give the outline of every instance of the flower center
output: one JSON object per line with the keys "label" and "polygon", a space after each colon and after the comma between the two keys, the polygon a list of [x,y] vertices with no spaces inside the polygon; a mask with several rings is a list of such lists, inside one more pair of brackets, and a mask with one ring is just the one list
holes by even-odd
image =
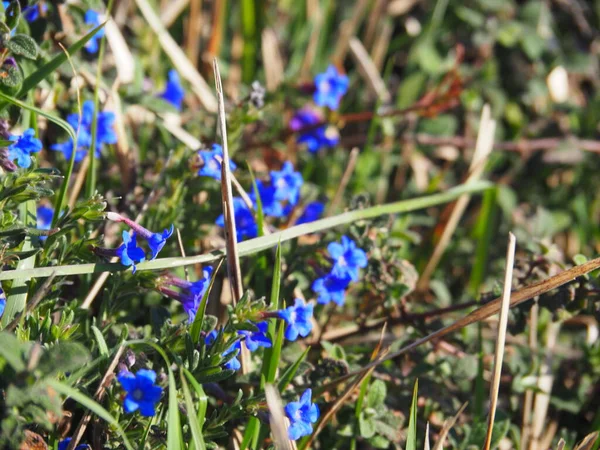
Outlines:
{"label": "flower center", "polygon": [[138,388],[133,391],[131,395],[132,395],[133,399],[137,401],[141,401],[143,399],[144,395],[142,390]]}
{"label": "flower center", "polygon": [[341,256],[338,260],[338,264],[342,266],[347,266],[347,262],[345,257],[343,256]]}

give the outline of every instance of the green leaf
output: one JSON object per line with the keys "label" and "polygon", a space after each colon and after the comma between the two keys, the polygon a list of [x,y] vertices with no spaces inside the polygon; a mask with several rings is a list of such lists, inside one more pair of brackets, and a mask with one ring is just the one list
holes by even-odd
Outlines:
{"label": "green leaf", "polygon": [[125,447],[129,450],[134,450],[127,437],[124,431],[117,420],[105,409],[95,401],[73,388],[56,380],[50,379],[46,383],[56,391],[66,396],[79,403],[112,426],[119,435]]}
{"label": "green leaf", "polygon": [[91,326],[91,329],[95,337],[97,342],[100,355],[104,356],[108,356],[109,354],[109,350],[103,335],[101,331],[95,326]]}
{"label": "green leaf", "polygon": [[192,397],[182,369],[180,372],[180,376],[186,407],[188,421],[192,437],[192,448],[196,450],[205,450],[206,448],[204,441],[200,424],[194,410],[194,405]]}
{"label": "green leaf", "polygon": [[6,43],[6,47],[15,55],[20,55],[26,58],[34,60],[38,57],[39,49],[36,42],[29,36],[22,34],[18,34],[13,36],[10,41]]}
{"label": "green leaf", "polygon": [[20,87],[23,81],[23,75],[20,69],[16,64],[7,63],[2,66],[0,70],[0,84],[9,88],[11,92],[15,90]]}
{"label": "green leaf", "polygon": [[60,342],[42,354],[38,367],[39,370],[46,375],[69,372],[85,365],[91,360],[89,352],[83,345],[76,342],[67,342]]}
{"label": "green leaf", "polygon": [[384,404],[386,398],[387,392],[386,384],[381,380],[375,380],[370,386],[367,398],[367,406],[375,409]]}
{"label": "green leaf", "polygon": [[203,295],[200,306],[198,308],[191,328],[190,333],[192,340],[195,344],[198,344],[200,339],[200,335],[203,328],[204,321],[206,308],[209,296],[212,290],[214,283],[216,279],[216,275],[220,268],[222,263],[222,260],[215,270],[214,270],[208,287]]}
{"label": "green leaf", "polygon": [[372,416],[367,417],[363,410],[359,417],[359,431],[362,438],[368,439],[374,436],[376,431],[375,428],[375,418]]}
{"label": "green leaf", "polygon": [[417,450],[417,411],[418,389],[418,378],[414,385],[413,396],[410,411],[408,429],[405,450]]}
{"label": "green leaf", "polygon": [[15,372],[21,372],[25,370],[24,355],[30,345],[22,343],[12,334],[5,332],[0,332],[0,356],[4,358],[9,365],[13,368]]}
{"label": "green leaf", "polygon": [[[50,61],[28,76],[25,79],[19,92],[19,96],[23,96],[29,91],[34,88],[44,79],[56,71],[63,63],[67,62],[68,58],[67,54],[61,52]],[[105,23],[104,23],[95,28],[66,50],[69,55],[73,55],[86,45],[89,40],[100,30],[104,27]]]}
{"label": "green leaf", "polygon": [[19,1],[11,1],[8,7],[5,11],[5,23],[7,27],[11,30],[17,27],[19,20],[21,16],[21,7]]}
{"label": "green leaf", "polygon": [[291,381],[295,376],[301,364],[304,360],[310,350],[310,347],[307,347],[302,354],[297,360],[294,364],[287,368],[285,372],[281,375],[277,387],[279,392],[283,392]]}

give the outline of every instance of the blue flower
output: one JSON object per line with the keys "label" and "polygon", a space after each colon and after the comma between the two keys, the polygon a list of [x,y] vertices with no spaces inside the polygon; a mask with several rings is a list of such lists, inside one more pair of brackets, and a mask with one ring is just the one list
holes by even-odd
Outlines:
{"label": "blue flower", "polygon": [[155,416],[155,405],[160,399],[162,392],[162,387],[155,385],[156,377],[156,372],[152,370],[140,369],[135,375],[128,371],[123,371],[117,376],[118,380],[127,394],[124,400],[124,412],[131,413],[139,409],[141,415],[147,417]]}
{"label": "blue flower", "polygon": [[6,305],[6,299],[5,294],[1,286],[0,287],[0,318],[1,318],[4,312]]}
{"label": "blue flower", "polygon": [[[226,357],[231,354],[235,352],[235,356],[229,360],[223,366],[228,369],[237,371],[241,368],[241,364],[237,358],[237,354],[239,353],[240,349],[240,343],[241,342],[237,341],[221,354],[221,356]],[[205,343],[207,346],[211,346],[215,340],[218,334],[215,329],[206,335],[205,339]]]}
{"label": "blue flower", "polygon": [[320,219],[324,212],[325,208],[325,204],[319,201],[315,201],[308,204],[305,208],[300,218],[296,221],[296,225],[312,222],[316,220]]}
{"label": "blue flower", "polygon": [[307,389],[301,396],[300,401],[288,403],[285,407],[286,414],[290,420],[290,426],[288,429],[288,435],[291,440],[296,440],[304,436],[310,435],[312,432],[312,424],[318,420],[319,416],[319,407],[311,401],[312,392],[311,389]]}
{"label": "blue flower", "polygon": [[256,350],[260,347],[270,348],[272,345],[271,340],[266,335],[267,330],[268,326],[267,322],[261,322],[255,325],[259,328],[257,332],[246,331],[244,330],[237,332],[241,335],[245,337],[245,343],[248,350],[252,352]]}
{"label": "blue flower", "polygon": [[203,276],[198,281],[192,282],[172,276],[166,277],[166,284],[174,285],[182,289],[182,292],[177,292],[160,287],[159,291],[181,302],[185,311],[186,311],[190,323],[194,321],[197,311],[206,292],[210,284],[213,269],[212,267],[208,267],[203,270]]}
{"label": "blue flower", "polygon": [[180,111],[182,107],[182,102],[185,96],[185,92],[180,82],[179,76],[176,70],[170,70],[168,73],[168,80],[164,92],[159,96],[173,105],[176,109]]}
{"label": "blue flower", "polygon": [[[87,43],[85,47],[89,53],[94,54],[98,52],[99,48],[99,41],[105,34],[104,28],[101,28]],[[100,15],[99,13],[91,9],[86,11],[84,18],[85,24],[91,25],[91,29],[95,28],[101,24]]]}
{"label": "blue flower", "polygon": [[131,232],[131,234],[127,231],[122,231],[123,244],[116,249],[116,255],[119,256],[122,265],[127,266],[132,266],[132,272],[136,273],[136,264],[145,260],[145,254],[142,248],[137,246],[137,237],[135,232]]}
{"label": "blue flower", "polygon": [[18,167],[25,168],[29,168],[31,164],[31,154],[39,152],[42,148],[42,144],[40,140],[35,137],[35,131],[30,128],[25,131],[22,136],[11,135],[8,140],[15,142],[8,147],[8,159],[12,161],[17,160]]}
{"label": "blue flower", "polygon": [[365,252],[361,249],[356,247],[356,243],[346,236],[342,236],[341,240],[341,244],[336,242],[330,243],[327,248],[329,254],[334,261],[334,265],[331,273],[335,276],[341,278],[348,276],[354,281],[358,281],[358,275],[359,268],[364,268],[367,264],[367,257]]}
{"label": "blue flower", "polygon": [[[72,113],[67,116],[67,121],[75,130],[79,129],[76,148],[75,161],[80,162],[85,156],[92,143],[92,137],[91,132],[94,110],[94,102],[90,100],[83,102],[81,118],[78,113]],[[115,114],[111,112],[98,112],[97,117],[96,144],[95,153],[95,157],[99,158],[101,154],[101,149],[104,144],[114,144],[118,141],[114,129]],[[62,152],[67,160],[70,160],[74,147],[72,138],[64,142],[52,145],[50,149]]]}
{"label": "blue flower", "polygon": [[[37,228],[41,230],[50,230],[53,218],[54,212],[53,208],[46,206],[38,206],[37,211]],[[39,239],[43,241],[47,239],[47,236],[40,236]]]}
{"label": "blue flower", "polygon": [[165,245],[167,239],[172,235],[174,230],[174,226],[172,224],[169,229],[165,229],[162,233],[152,233],[150,237],[147,238],[147,241],[152,253],[151,260],[156,259],[159,253]]}
{"label": "blue flower", "polygon": [[311,321],[313,314],[313,309],[314,305],[311,303],[307,304],[301,299],[296,298],[294,305],[286,308],[277,312],[277,316],[285,321],[287,324],[285,331],[285,336],[288,341],[295,341],[300,336],[305,337],[309,335],[313,326]]}
{"label": "blue flower", "polygon": [[338,109],[341,98],[344,96],[348,89],[349,81],[347,76],[339,73],[334,65],[330,65],[326,72],[316,75],[314,83],[315,83],[315,91],[313,97],[314,102],[319,106],[326,106],[333,110]]}
{"label": "blue flower", "polygon": [[40,15],[40,5],[41,9],[44,13],[47,11],[47,4],[36,4],[26,7],[22,12],[22,13],[26,20],[31,23],[39,19]]}
{"label": "blue flower", "polygon": [[321,304],[327,304],[332,301],[336,303],[339,307],[344,304],[346,290],[352,279],[347,275],[345,277],[339,278],[331,274],[326,275],[326,276],[319,278],[313,282],[312,287],[313,291],[317,294],[317,302]]}
{"label": "blue flower", "polygon": [[[68,447],[72,439],[71,437],[68,437],[58,443],[58,445],[57,450],[67,450]],[[89,449],[89,446],[85,444],[81,444],[76,447],[75,446],[75,450],[85,450]]]}
{"label": "blue flower", "polygon": [[[257,236],[258,232],[257,224],[253,214],[242,199],[238,197],[234,197],[233,202],[237,239],[238,243],[246,238],[253,238]],[[217,218],[216,223],[220,227],[224,227],[224,216],[222,215]]]}
{"label": "blue flower", "polygon": [[[212,150],[203,150],[198,152],[198,154],[202,160],[202,166],[198,171],[198,175],[211,177],[217,180],[221,181],[221,174],[223,155],[223,149],[221,145],[214,143],[216,144],[212,144]],[[230,159],[230,170],[233,171],[237,168],[236,164]]]}
{"label": "blue flower", "polygon": [[[266,184],[257,179],[256,183],[257,189],[260,197],[263,213],[265,216],[278,217],[283,217],[287,214],[283,206],[277,198],[277,189],[270,184]],[[254,190],[249,196],[254,203],[256,203],[256,196]]]}
{"label": "blue flower", "polygon": [[271,184],[276,190],[274,195],[277,200],[282,201],[287,201],[289,205],[293,206],[297,204],[300,196],[300,189],[303,183],[303,178],[301,174],[295,171],[292,162],[286,161],[283,165],[281,171],[270,171],[271,180]]}
{"label": "blue flower", "polygon": [[310,153],[316,153],[320,148],[325,147],[332,148],[339,142],[339,133],[335,127],[323,125],[317,126],[321,121],[321,117],[314,111],[308,109],[304,109],[297,112],[291,120],[289,124],[291,130],[299,132],[297,140],[298,144],[306,144]]}

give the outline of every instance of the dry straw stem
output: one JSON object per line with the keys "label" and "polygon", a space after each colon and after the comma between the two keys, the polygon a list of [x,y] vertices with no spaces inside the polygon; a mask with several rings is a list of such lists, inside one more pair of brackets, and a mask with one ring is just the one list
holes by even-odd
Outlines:
{"label": "dry straw stem", "polygon": [[462,413],[466,408],[469,402],[465,402],[453,418],[449,420],[444,421],[442,428],[438,434],[438,438],[434,446],[433,450],[443,450],[443,446],[447,436],[449,432],[454,426]]}
{"label": "dry straw stem", "polygon": [[217,111],[217,101],[207,83],[171,36],[160,20],[147,0],[135,0],[142,14],[158,38],[159,42],[165,53],[171,60],[173,64],[182,77],[188,81],[191,85],[192,89],[206,110],[213,113]]}
{"label": "dry straw stem", "polygon": [[386,104],[391,101],[391,95],[387,89],[385,83],[380,74],[378,69],[370,57],[367,51],[360,40],[355,37],[351,37],[349,41],[350,51],[357,65],[358,71],[367,83],[367,87],[382,103]]}
{"label": "dry straw stem", "polygon": [[[117,350],[95,393],[94,398],[96,402],[101,403],[107,388],[110,383],[110,380],[119,362],[119,360],[125,349],[125,346],[121,345]],[[72,438],[66,450],[74,450],[80,441],[84,434],[91,418],[92,412],[88,410],[79,423],[77,428],[73,434]]]}
{"label": "dry straw stem", "polygon": [[[317,391],[322,392],[336,386],[341,382],[379,365],[388,360],[394,359],[424,344],[443,337],[469,325],[483,320],[499,312],[502,298],[498,297],[450,325],[440,329],[388,355],[368,364],[363,368],[351,372],[321,387]],[[514,307],[526,301],[557,288],[590,272],[600,268],[600,258],[596,258],[585,263],[564,271],[552,277],[511,293],[510,307]]]}
{"label": "dry straw stem", "polygon": [[424,450],[430,450],[430,435],[429,426],[429,422],[428,420],[426,424],[425,439],[424,446]]}
{"label": "dry straw stem", "polygon": [[340,26],[339,38],[338,39],[333,53],[332,60],[337,66],[342,66],[348,50],[351,37],[355,35],[358,28],[364,16],[365,11],[370,2],[369,0],[358,0],[355,4],[351,18],[343,22]]}
{"label": "dry straw stem", "polygon": [[134,80],[135,71],[134,58],[118,26],[113,19],[109,17],[104,28],[105,30],[106,38],[114,57],[115,65],[117,72],[117,78],[120,84],[128,84],[133,82]]}
{"label": "dry straw stem", "polygon": [[269,421],[276,450],[295,450],[296,447],[294,443],[289,439],[287,431],[286,417],[279,393],[273,384],[267,383],[265,386],[265,393],[267,404],[269,411]]}
{"label": "dry straw stem", "polygon": [[[471,163],[467,183],[478,180],[481,176],[485,167],[486,162],[493,149],[493,145],[496,123],[491,117],[490,107],[486,104],[483,108],[481,117],[479,130],[474,154]],[[470,195],[463,195],[457,201],[452,212],[440,239],[417,284],[417,290],[425,290],[429,284],[430,278],[442,257],[447,247],[470,200]]]}
{"label": "dry straw stem", "polygon": [[170,27],[185,9],[187,6],[190,0],[169,0],[164,8],[162,8],[160,15],[160,19],[162,23],[166,27]]}
{"label": "dry straw stem", "polygon": [[311,23],[311,34],[302,63],[300,71],[300,80],[307,80],[311,78],[311,68],[315,58],[318,47],[320,34],[323,26],[324,19],[324,15],[318,0],[309,0],[307,3],[307,9],[310,3],[314,3],[313,7],[308,9],[307,14]]}
{"label": "dry straw stem", "polygon": [[328,208],[328,216],[332,215],[335,211],[341,200],[345,190],[348,184],[355,169],[357,161],[359,154],[359,149],[356,147],[350,152],[347,165],[341,180],[333,199]]}
{"label": "dry straw stem", "polygon": [[284,66],[279,48],[279,44],[276,34],[272,28],[265,28],[262,33],[262,40],[261,47],[263,59],[263,64],[265,73],[266,89],[271,92],[276,90],[282,82],[284,77]]}
{"label": "dry straw stem", "polygon": [[488,427],[486,437],[484,444],[484,450],[489,450],[491,445],[492,435],[498,398],[505,345],[509,310],[510,306],[512,281],[516,244],[516,237],[511,233],[509,233],[509,240],[505,270],[505,274],[503,294],[501,300],[501,304],[499,320],[492,382],[490,388],[490,409],[488,417]]}
{"label": "dry straw stem", "polygon": [[[527,449],[528,444],[531,433],[531,417],[533,402],[533,390],[527,389],[525,393],[523,408],[523,415],[521,435],[521,449]],[[539,306],[537,302],[535,302],[532,307],[530,312],[529,335],[528,344],[532,355],[537,354],[537,349],[538,345],[537,340],[537,329]]]}

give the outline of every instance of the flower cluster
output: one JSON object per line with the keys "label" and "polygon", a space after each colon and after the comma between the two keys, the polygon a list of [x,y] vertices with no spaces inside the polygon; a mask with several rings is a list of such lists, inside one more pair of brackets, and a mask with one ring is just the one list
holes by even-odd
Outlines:
{"label": "flower cluster", "polygon": [[[181,303],[185,311],[188,315],[188,319],[190,323],[194,321],[197,311],[206,292],[210,284],[213,271],[213,267],[206,267],[203,271],[203,276],[198,281],[192,282],[170,275],[165,276],[161,278],[156,288],[161,293]],[[169,286],[179,287],[179,291],[172,290]]]}
{"label": "flower cluster", "polygon": [[185,92],[181,84],[178,72],[174,70],[170,70],[168,73],[168,79],[165,88],[164,92],[159,96],[171,104],[180,112],[182,108],[182,103],[185,96]]}
{"label": "flower cluster", "polygon": [[296,440],[304,436],[310,435],[312,432],[312,424],[316,423],[319,417],[319,407],[311,401],[312,393],[312,389],[307,389],[302,395],[299,401],[288,403],[285,407],[285,412],[290,421],[290,425],[288,429],[288,435],[291,440]]}
{"label": "flower cluster", "polygon": [[367,257],[365,252],[361,249],[357,247],[355,242],[346,236],[342,236],[341,243],[334,242],[329,244],[327,248],[329,255],[333,261],[333,265],[330,273],[314,281],[312,287],[313,291],[317,294],[317,302],[321,304],[326,304],[332,301],[339,306],[344,305],[346,290],[349,284],[354,281],[358,281],[359,275],[359,269],[367,266]]}
{"label": "flower cluster", "polygon": [[[88,100],[83,103],[81,117],[76,113],[68,114],[67,121],[74,129],[78,131],[77,143],[75,151],[75,161],[79,163],[85,156],[92,144],[92,125],[94,113],[94,101]],[[105,144],[114,144],[118,141],[114,129],[115,114],[111,112],[98,112],[97,119],[95,158],[100,157],[102,146]],[[58,143],[51,146],[51,150],[62,152],[67,160],[71,158],[74,147],[72,138],[62,143]]]}
{"label": "flower cluster", "polygon": [[[210,150],[202,150],[198,151],[198,155],[201,161],[201,166],[198,171],[198,176],[207,176],[219,181],[221,180],[221,176],[223,156],[223,149],[221,145],[214,143]],[[229,165],[231,172],[237,169],[236,164],[230,160]]]}
{"label": "flower cluster", "polygon": [[156,372],[152,370],[140,369],[135,375],[128,371],[123,371],[116,377],[127,394],[126,395],[123,403],[125,412],[132,413],[139,409],[141,415],[147,417],[155,416],[155,406],[160,399],[163,389],[155,384],[156,380]]}
{"label": "flower cluster", "polygon": [[29,168],[31,164],[31,154],[39,152],[42,148],[42,144],[40,140],[35,137],[35,131],[30,128],[25,131],[21,136],[15,135],[10,135],[9,140],[14,143],[8,147],[8,158],[11,162],[16,160],[18,166],[22,168]]}
{"label": "flower cluster", "polygon": [[127,267],[131,266],[134,274],[136,270],[136,264],[145,260],[146,254],[144,250],[137,246],[137,239],[138,235],[145,239],[151,252],[151,260],[155,259],[164,246],[167,240],[172,234],[174,230],[173,224],[169,229],[165,229],[162,233],[154,233],[133,221],[117,213],[110,212],[106,214],[107,219],[125,223],[132,230],[131,232],[125,231],[122,232],[123,243],[117,249],[111,249],[98,247],[94,247],[93,251],[98,255],[106,257],[119,257],[122,264]]}
{"label": "flower cluster", "polygon": [[[316,153],[319,149],[334,147],[339,141],[339,134],[336,128],[325,123],[321,114],[309,108],[303,108],[294,115],[289,124],[289,128],[293,131],[298,133],[297,143],[301,144],[305,144],[311,153]],[[326,71],[315,76],[314,83],[313,101],[317,106],[326,107],[332,110],[338,110],[342,97],[346,94],[349,85],[349,81],[347,76],[338,72],[334,65],[330,65]]]}

